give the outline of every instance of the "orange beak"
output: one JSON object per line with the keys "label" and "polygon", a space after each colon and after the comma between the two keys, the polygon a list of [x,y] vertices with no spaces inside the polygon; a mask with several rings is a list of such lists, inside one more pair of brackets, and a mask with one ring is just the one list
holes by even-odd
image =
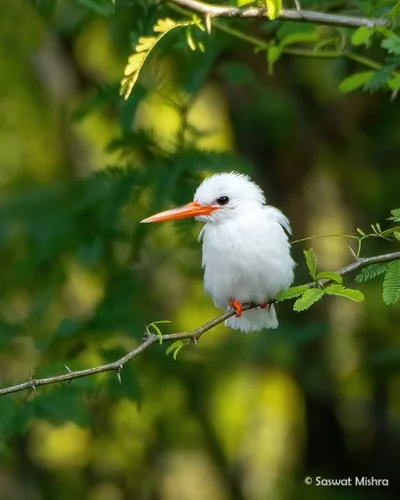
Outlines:
{"label": "orange beak", "polygon": [[204,216],[209,215],[221,207],[218,206],[202,205],[194,201],[186,205],[169,210],[158,213],[152,216],[141,221],[141,223],[145,223],[160,222],[183,219],[200,216]]}

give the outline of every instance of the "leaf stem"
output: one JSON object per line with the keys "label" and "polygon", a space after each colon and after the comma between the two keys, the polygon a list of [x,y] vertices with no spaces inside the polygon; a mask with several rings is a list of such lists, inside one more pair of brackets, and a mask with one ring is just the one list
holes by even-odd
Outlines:
{"label": "leaf stem", "polygon": [[360,238],[356,236],[352,235],[344,234],[329,234],[331,235],[326,235],[312,236],[296,240],[290,242],[291,244],[295,244],[301,242],[317,239],[327,238],[334,237],[339,237],[355,239],[359,240]]}

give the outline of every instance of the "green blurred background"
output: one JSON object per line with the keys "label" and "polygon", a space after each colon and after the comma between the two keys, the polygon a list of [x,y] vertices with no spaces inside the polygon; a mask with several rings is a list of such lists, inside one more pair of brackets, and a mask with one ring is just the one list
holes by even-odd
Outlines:
{"label": "green blurred background", "polygon": [[[244,42],[215,30],[206,42],[206,53],[189,51],[182,33],[170,39],[150,60],[127,102],[118,97],[119,82],[129,54],[140,36],[149,33],[158,18],[175,15],[170,9],[145,0],[120,0],[115,11],[109,0],[15,0],[1,3],[0,28],[0,387],[62,372],[64,366],[77,370],[115,360],[142,341],[145,324],[168,318],[173,322],[162,331],[183,331],[199,326],[219,313],[202,290],[201,250],[196,238],[200,226],[190,221],[148,227],[137,222],[156,211],[191,200],[196,186],[210,172],[235,170],[248,173],[264,188],[269,202],[281,208],[291,220],[295,239],[313,235],[349,233],[378,221],[385,227],[391,209],[400,207],[400,104],[387,93],[339,94],[338,83],[355,68],[351,61],[283,57],[269,76],[265,55],[256,54]],[[244,335],[220,326],[203,336],[196,349],[193,345],[180,351],[177,361],[165,355],[166,345],[156,345],[123,368],[121,386],[113,373],[0,398],[0,499],[179,500],[254,500],[299,498],[400,499],[400,308],[383,306],[379,279],[361,287],[367,297],[364,305],[330,297],[303,314],[294,313],[287,302],[279,306],[280,329]],[[352,261],[346,238],[330,238],[294,245],[297,284],[308,281],[301,251],[312,244],[322,269],[338,269]],[[390,488],[326,488],[303,485],[306,475],[329,477],[371,476],[390,479]],[[266,38],[271,30],[291,30],[291,24],[238,21],[232,25]],[[365,244],[364,256],[397,250],[381,240]],[[307,6],[326,7],[333,2],[302,2]]]}

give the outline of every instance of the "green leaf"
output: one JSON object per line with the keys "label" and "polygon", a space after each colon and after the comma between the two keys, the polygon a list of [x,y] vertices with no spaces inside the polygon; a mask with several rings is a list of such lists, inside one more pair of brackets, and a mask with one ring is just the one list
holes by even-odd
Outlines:
{"label": "green leaf", "polygon": [[400,37],[394,34],[388,38],[387,39],[382,41],[381,46],[383,48],[387,49],[389,53],[391,53],[395,55],[400,55]]}
{"label": "green leaf", "polygon": [[268,71],[269,75],[273,75],[273,67],[276,61],[280,58],[282,51],[281,47],[275,45],[271,45],[268,49],[267,54],[268,67]]}
{"label": "green leaf", "polygon": [[255,2],[255,0],[238,0],[237,3],[238,6],[241,7]]}
{"label": "green leaf", "polygon": [[342,80],[339,86],[339,90],[343,93],[347,93],[355,90],[363,86],[374,76],[375,72],[373,71],[362,71],[364,72],[359,72],[352,75]]}
{"label": "green leaf", "polygon": [[306,285],[299,285],[301,286],[292,287],[286,290],[279,292],[275,298],[276,301],[279,302],[286,300],[295,298],[299,296],[309,289],[310,288]]}
{"label": "green leaf", "polygon": [[280,45],[282,48],[291,45],[299,43],[313,43],[319,41],[319,37],[316,33],[304,32],[298,32],[300,33],[296,33],[290,34],[286,36],[281,40]]}
{"label": "green leaf", "polygon": [[393,73],[389,78],[387,81],[388,87],[392,90],[399,90],[400,88],[400,75],[396,73]]}
{"label": "green leaf", "polygon": [[166,355],[168,355],[173,352],[173,356],[174,360],[176,360],[178,354],[181,349],[189,344],[189,342],[186,342],[182,340],[178,340],[170,345],[167,349],[166,351]]}
{"label": "green leaf", "polygon": [[397,222],[400,222],[400,208],[398,209],[391,210],[391,215],[393,216],[388,219],[389,220]]}
{"label": "green leaf", "polygon": [[186,29],[186,40],[190,50],[195,51],[196,49],[196,44],[193,37],[191,26],[188,26]]}
{"label": "green leaf", "polygon": [[362,45],[365,44],[368,48],[370,40],[370,39],[374,32],[374,30],[370,28],[365,27],[361,27],[355,31],[351,39],[351,43],[356,46]]}
{"label": "green leaf", "polygon": [[316,302],[321,299],[321,298],[325,293],[325,289],[312,288],[305,291],[303,295],[296,301],[293,307],[293,311],[300,312],[306,310],[312,306]]}
{"label": "green leaf", "polygon": [[279,16],[280,12],[282,8],[282,0],[264,0],[265,4],[266,4],[267,10],[268,18],[272,20]]}
{"label": "green leaf", "polygon": [[304,250],[303,252],[305,256],[306,263],[309,271],[310,276],[315,280],[316,273],[317,269],[317,258],[312,248],[308,249],[310,250]]}
{"label": "green leaf", "polygon": [[352,300],[356,302],[364,302],[364,296],[362,292],[358,290],[346,288],[343,286],[338,284],[334,284],[326,288],[325,291],[328,295],[334,295],[338,296]]}
{"label": "green leaf", "polygon": [[390,228],[386,230],[381,233],[381,236],[385,237],[397,232],[400,231],[400,226],[396,226],[391,228]]}
{"label": "green leaf", "polygon": [[392,77],[393,72],[396,68],[396,65],[392,64],[393,65],[387,65],[383,66],[377,71],[375,73],[371,79],[365,84],[363,90],[373,92],[387,87],[389,79]]}
{"label": "green leaf", "polygon": [[372,264],[368,266],[361,270],[361,271],[355,278],[355,282],[360,283],[365,282],[378,276],[386,272],[388,265],[388,263],[375,263],[377,264]]}
{"label": "green leaf", "polygon": [[[127,65],[124,70],[124,78],[121,80],[120,93],[126,99],[128,99],[138,79],[140,73],[150,53],[152,53],[155,47],[168,33],[177,28],[187,27],[193,25],[200,27],[201,24],[195,15],[192,20],[177,22],[169,18],[159,19],[153,29],[157,36],[143,36],[139,37],[138,42],[135,47],[135,52],[129,56]],[[193,49],[194,42],[189,33],[188,45]],[[196,46],[201,50],[205,49],[199,42]]]}
{"label": "green leaf", "polygon": [[316,280],[320,280],[324,279],[333,281],[340,284],[343,282],[343,278],[337,273],[328,271],[324,271],[319,273],[315,276]]}
{"label": "green leaf", "polygon": [[162,332],[161,331],[158,326],[160,324],[169,324],[172,322],[168,320],[160,320],[158,321],[153,322],[147,326],[149,327],[147,328],[153,328],[153,329],[158,336],[159,338],[159,343],[162,344],[163,340]]}
{"label": "green leaf", "polygon": [[386,305],[394,304],[399,300],[400,296],[400,261],[394,261],[389,264],[384,280],[383,285],[383,300]]}

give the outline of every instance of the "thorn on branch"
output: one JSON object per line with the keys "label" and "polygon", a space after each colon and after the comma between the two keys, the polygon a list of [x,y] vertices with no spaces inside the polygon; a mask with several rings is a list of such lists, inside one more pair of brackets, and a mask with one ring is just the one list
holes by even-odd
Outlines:
{"label": "thorn on branch", "polygon": [[355,261],[359,261],[359,258],[350,245],[348,245],[348,247]]}
{"label": "thorn on branch", "polygon": [[205,16],[205,21],[207,33],[210,35],[211,34],[212,24],[212,17],[211,13],[206,13]]}
{"label": "thorn on branch", "polygon": [[118,381],[119,381],[120,385],[122,385],[121,374],[121,373],[123,366],[124,365],[120,364],[118,365],[117,365],[115,369]]}

